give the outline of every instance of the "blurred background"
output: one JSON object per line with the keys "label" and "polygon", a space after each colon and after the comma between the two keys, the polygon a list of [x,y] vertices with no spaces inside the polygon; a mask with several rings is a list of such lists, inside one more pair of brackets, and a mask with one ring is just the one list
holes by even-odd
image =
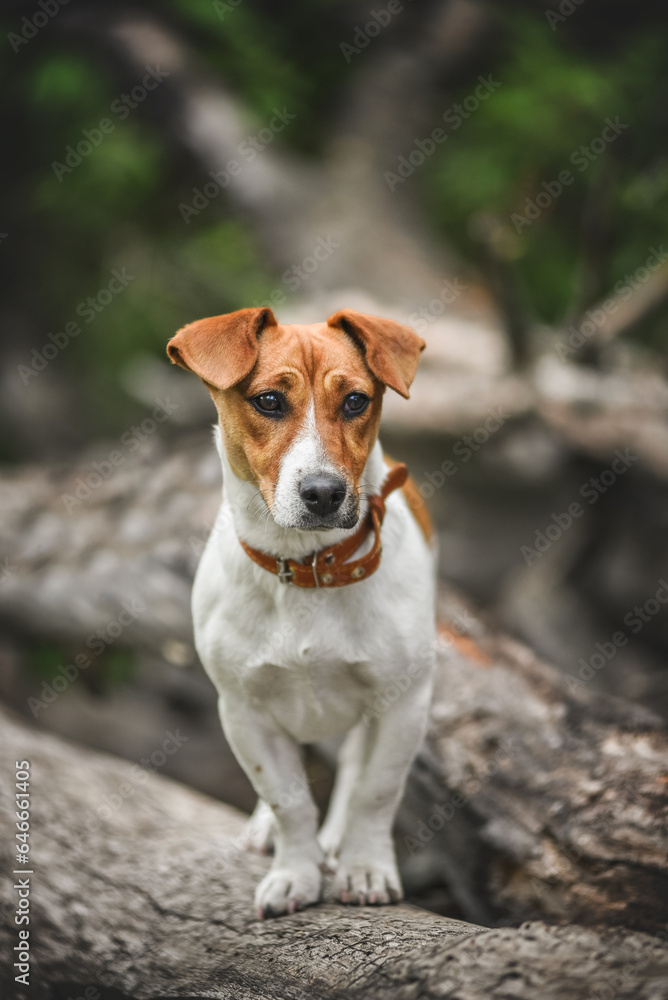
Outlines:
{"label": "blurred background", "polygon": [[[199,381],[167,364],[165,342],[184,322],[256,304],[270,304],[280,321],[317,321],[346,306],[410,322],[428,343],[409,403],[386,395],[383,441],[390,454],[407,461],[438,526],[445,612],[459,628],[475,630],[476,617],[525,641],[576,684],[634,700],[668,716],[668,118],[668,11],[652,0],[469,0],[269,3],[258,0],[170,0],[123,3],[110,0],[7,2],[2,7],[2,171],[0,224],[2,349],[0,459],[0,698],[36,724],[167,773],[248,810],[254,796],[225,746],[216,716],[214,693],[192,649],[188,603],[192,575],[215,515],[221,476],[210,438],[214,409]],[[314,754],[315,791],[326,793],[328,769]],[[169,733],[180,744],[173,754],[158,753]]]}

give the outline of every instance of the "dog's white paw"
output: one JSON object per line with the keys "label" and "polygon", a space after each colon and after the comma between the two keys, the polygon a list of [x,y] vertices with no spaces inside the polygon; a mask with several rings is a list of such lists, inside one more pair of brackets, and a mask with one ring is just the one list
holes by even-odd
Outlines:
{"label": "dog's white paw", "polygon": [[338,857],[341,844],[342,836],[340,832],[331,827],[323,826],[317,836],[318,842],[322,850],[324,857],[324,865],[327,871],[332,872],[336,872],[338,865]]}
{"label": "dog's white paw", "polygon": [[294,912],[319,901],[322,877],[318,864],[308,861],[303,861],[298,864],[272,869],[259,885],[255,894],[255,906],[258,920]]}
{"label": "dog's white paw", "polygon": [[393,857],[385,858],[368,858],[344,856],[339,859],[334,886],[335,892],[341,902],[356,905],[379,905],[400,901],[403,897],[403,892],[396,864]]}
{"label": "dog's white paw", "polygon": [[274,814],[266,802],[259,800],[243,831],[243,843],[246,850],[251,850],[266,854],[273,853],[276,827]]}

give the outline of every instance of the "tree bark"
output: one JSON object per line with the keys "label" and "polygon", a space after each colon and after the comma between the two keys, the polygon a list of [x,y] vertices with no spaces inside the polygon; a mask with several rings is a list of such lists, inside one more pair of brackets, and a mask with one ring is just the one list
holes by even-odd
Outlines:
{"label": "tree bark", "polygon": [[[659,720],[644,709],[591,692],[585,674],[571,679],[537,660],[526,647],[485,630],[472,614],[445,596],[440,617],[451,629],[443,634],[429,736],[413,771],[398,828],[406,869],[416,881],[448,883],[467,919],[484,923],[531,918],[626,925],[654,931],[668,920],[668,854],[666,847],[668,740]],[[67,514],[61,496],[72,490],[81,468],[21,470],[0,481],[0,498],[5,514],[0,529],[4,557],[0,616],[28,633],[66,640],[73,650],[89,651],[85,638],[109,626],[128,605],[136,615],[117,642],[179,662],[194,661],[189,605],[191,577],[216,514],[220,477],[218,460],[210,444],[196,441],[165,459],[156,441],[136,465],[120,468]],[[382,711],[384,702],[385,692],[373,710]]]}
{"label": "tree bark", "polygon": [[[493,930],[440,917],[405,905],[357,910],[328,902],[290,917],[259,923],[253,917],[252,892],[269,861],[240,851],[241,814],[172,782],[112,758],[88,752],[30,728],[2,712],[0,755],[6,780],[2,786],[3,920],[0,933],[5,956],[18,944],[16,879],[30,881],[30,987],[16,985],[11,960],[3,963],[0,980],[4,996],[37,1000],[84,996],[122,1000],[170,997],[209,997],[242,1000],[393,997],[397,1000],[453,996],[484,1000],[512,997],[578,1000],[600,995],[649,1000],[668,995],[668,958],[661,942],[643,933],[550,926],[540,922]],[[25,759],[30,762],[30,866],[22,866],[14,861],[14,765]]]}
{"label": "tree bark", "polygon": [[479,622],[468,626],[479,637],[477,650],[446,651],[440,656],[428,738],[411,774],[408,795],[401,816],[400,838],[413,863],[428,866],[447,883],[467,918],[484,923],[538,918],[562,922],[619,924],[655,931],[668,922],[668,738],[660,722],[641,707],[592,692],[579,677],[567,677],[539,660],[524,646],[501,635],[485,634]]}
{"label": "tree bark", "polygon": [[[5,470],[0,476],[0,618],[29,633],[83,644],[87,636],[116,618],[125,601],[135,600],[141,609],[122,641],[134,647],[161,651],[169,659],[172,644],[186,644],[193,655],[189,599],[192,578],[220,504],[221,473],[219,460],[208,434],[195,434],[170,444],[151,436],[104,480],[96,471],[95,461],[106,462],[116,443],[103,442],[70,462]],[[553,418],[567,435],[572,428],[580,445],[602,460],[613,457],[627,427],[620,419],[620,437],[598,416],[576,418],[576,404],[567,416],[567,404],[555,400]],[[648,433],[644,441],[665,468],[654,468],[658,475],[668,475],[667,450],[662,443],[667,433],[664,425],[660,439]],[[651,466],[653,458],[629,435],[624,446]],[[430,372],[415,397],[428,413]],[[465,429],[475,428],[477,414],[473,414]],[[407,429],[422,430],[422,425],[412,426],[409,412]]]}

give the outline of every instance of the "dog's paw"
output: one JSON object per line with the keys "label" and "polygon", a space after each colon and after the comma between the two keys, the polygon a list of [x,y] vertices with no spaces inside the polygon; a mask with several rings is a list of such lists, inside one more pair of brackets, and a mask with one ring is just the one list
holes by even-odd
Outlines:
{"label": "dog's paw", "polygon": [[254,811],[245,825],[243,832],[243,845],[246,850],[250,850],[265,854],[273,853],[276,826],[274,814],[265,801],[259,800]]}
{"label": "dog's paw", "polygon": [[318,864],[313,862],[303,862],[293,865],[272,869],[259,885],[255,894],[255,906],[258,919],[263,919],[293,913],[319,901],[322,876]]}
{"label": "dog's paw", "polygon": [[338,858],[342,837],[340,833],[332,828],[328,828],[323,825],[317,836],[318,842],[322,850],[324,858],[323,865],[325,871],[332,873],[336,872],[338,865]]}
{"label": "dog's paw", "polygon": [[335,892],[341,902],[356,905],[379,905],[397,902],[403,898],[403,892],[396,864],[393,858],[386,859],[341,857],[339,861],[334,886]]}

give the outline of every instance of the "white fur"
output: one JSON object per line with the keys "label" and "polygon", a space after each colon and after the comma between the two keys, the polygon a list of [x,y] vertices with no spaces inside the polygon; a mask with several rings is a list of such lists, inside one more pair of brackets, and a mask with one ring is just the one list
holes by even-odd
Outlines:
{"label": "white fur", "polygon": [[314,403],[311,401],[303,428],[282,459],[273,500],[273,516],[277,525],[288,528],[298,522],[303,512],[303,505],[299,492],[300,481],[306,476],[312,473],[325,472],[335,474],[339,472],[329,460],[326,454],[316,426]]}
{"label": "white fur", "polygon": [[[272,810],[257,812],[265,827],[249,839],[266,844],[270,838],[269,821],[273,816],[275,851],[273,868],[257,889],[256,906],[260,916],[288,912],[319,899],[323,853],[317,839],[317,814],[302,767],[299,744],[353,731],[342,749],[341,770],[321,836],[329,857],[338,856],[336,887],[342,897],[355,902],[387,902],[401,895],[390,830],[409,766],[423,736],[429,703],[435,639],[434,615],[435,589],[433,554],[399,489],[388,497],[382,533],[383,553],[378,571],[366,580],[336,589],[308,590],[285,584],[253,562],[243,550],[238,538],[276,557],[302,558],[344,538],[349,530],[303,531],[283,526],[258,506],[255,490],[234,476],[217,434],[224,473],[223,504],[197,572],[193,594],[193,611],[197,651],[219,694],[220,716],[226,736],[259,796]],[[295,501],[298,474],[328,467],[312,416],[281,466],[277,504],[286,520]],[[377,442],[364,468],[364,488],[377,493],[388,470]],[[367,513],[362,501],[360,518]]]}

